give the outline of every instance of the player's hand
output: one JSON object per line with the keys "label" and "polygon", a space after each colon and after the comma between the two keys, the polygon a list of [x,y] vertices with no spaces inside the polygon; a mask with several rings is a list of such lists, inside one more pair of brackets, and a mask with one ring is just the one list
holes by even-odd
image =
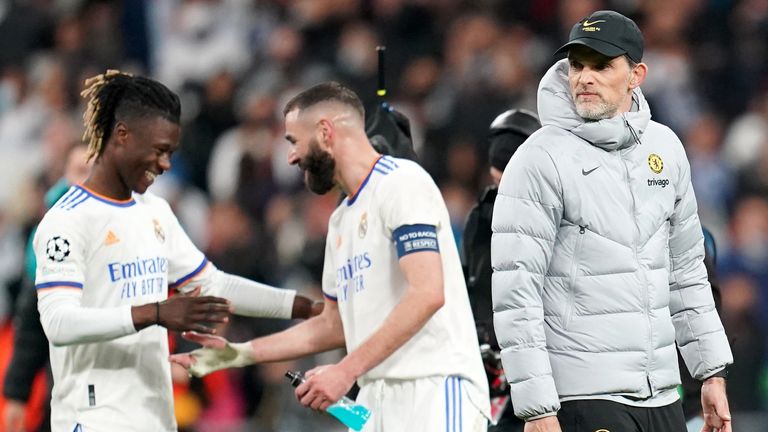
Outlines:
{"label": "player's hand", "polygon": [[330,365],[320,366],[308,371],[305,375],[306,381],[296,388],[295,393],[301,404],[316,410],[325,410],[331,405],[335,403],[343,397],[351,388],[355,381],[355,377],[338,364]]}
{"label": "player's hand", "polygon": [[726,383],[724,378],[718,377],[707,378],[702,384],[701,399],[705,424],[702,428],[700,432],[732,432],[731,417],[726,392]]}
{"label": "player's hand", "polygon": [[3,415],[3,423],[5,427],[4,430],[7,432],[26,432],[24,425],[24,420],[26,405],[24,402],[12,399],[7,399],[5,405],[5,409]]}
{"label": "player's hand", "polygon": [[525,424],[524,428],[524,432],[562,432],[558,419],[556,415],[545,417],[534,420],[528,421]]}
{"label": "player's hand", "polygon": [[225,323],[229,320],[228,316],[233,311],[229,301],[222,298],[210,296],[200,296],[200,286],[189,293],[172,296],[159,304],[159,324],[170,330],[179,331],[193,331],[210,334],[214,334],[216,330],[204,324],[217,323]]}
{"label": "player's hand", "polygon": [[181,337],[204,346],[189,353],[174,354],[169,357],[169,361],[185,368],[189,374],[198,377],[202,377],[213,372],[226,368],[246,366],[255,363],[253,356],[253,350],[250,342],[238,343],[232,343],[221,337],[191,332],[184,332]]}

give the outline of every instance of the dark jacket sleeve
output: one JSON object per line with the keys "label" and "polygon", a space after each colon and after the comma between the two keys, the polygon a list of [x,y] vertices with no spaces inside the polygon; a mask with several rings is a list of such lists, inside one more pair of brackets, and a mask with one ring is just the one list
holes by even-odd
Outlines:
{"label": "dark jacket sleeve", "polygon": [[16,315],[14,319],[14,325],[15,331],[13,353],[7,370],[3,387],[3,393],[6,398],[24,401],[28,400],[33,381],[38,372],[46,366],[49,359],[49,345],[41,324],[37,307],[37,297],[34,289],[27,281],[19,295]]}
{"label": "dark jacket sleeve", "polygon": [[492,273],[490,248],[491,240],[491,221],[496,193],[496,187],[489,187],[484,192],[477,204],[469,213],[462,238],[462,263],[471,306],[479,338],[481,344],[489,343],[493,348],[498,349],[498,345],[492,325],[493,318],[491,292],[491,277]]}

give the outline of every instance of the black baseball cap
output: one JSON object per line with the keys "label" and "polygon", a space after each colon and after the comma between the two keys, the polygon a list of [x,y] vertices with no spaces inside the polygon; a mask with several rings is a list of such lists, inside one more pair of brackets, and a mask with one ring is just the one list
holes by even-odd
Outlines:
{"label": "black baseball cap", "polygon": [[569,48],[575,45],[583,45],[611,58],[626,54],[633,62],[640,63],[642,59],[644,46],[643,38],[639,28],[634,21],[615,11],[603,10],[594,12],[574,25],[569,36],[569,42],[558,49],[555,54],[567,52]]}

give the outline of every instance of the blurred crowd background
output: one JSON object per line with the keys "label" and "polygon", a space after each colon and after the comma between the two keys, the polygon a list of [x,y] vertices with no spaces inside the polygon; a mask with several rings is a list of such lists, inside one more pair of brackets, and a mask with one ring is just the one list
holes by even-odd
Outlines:
{"label": "blurred crowd background", "polygon": [[[686,145],[702,222],[716,236],[723,301],[722,317],[732,342],[736,364],[731,370],[728,389],[737,431],[740,415],[757,419],[768,410],[767,338],[768,314],[768,0],[271,0],[0,0],[0,327],[0,377],[10,354],[14,302],[20,290],[33,289],[23,275],[25,238],[44,212],[43,193],[61,177],[64,154],[81,137],[83,104],[79,94],[84,79],[110,68],[152,76],[182,95],[183,112],[182,142],[171,169],[151,189],[171,202],[193,241],[223,270],[279,286],[301,290],[318,299],[327,220],[339,197],[312,195],[304,189],[298,169],[287,165],[288,144],[282,136],[282,104],[299,90],[324,80],[338,80],[357,90],[369,108],[381,101],[376,95],[376,45],[387,46],[387,95],[384,99],[409,117],[419,158],[441,188],[451,215],[456,241],[460,243],[464,218],[487,183],[487,129],[494,117],[508,108],[535,109],[537,84],[573,24],[593,10],[611,8],[634,18],[644,32],[649,76],[643,87],[655,120],[670,126]],[[217,431],[338,430],[332,419],[299,407],[283,374],[288,367],[307,369],[317,362],[334,362],[338,352],[297,364],[267,365],[217,373],[203,380],[190,380],[178,373],[177,411],[182,430]],[[227,331],[230,338],[240,340],[275,331],[290,323],[236,318]],[[28,422],[37,422],[45,385],[38,382]]]}

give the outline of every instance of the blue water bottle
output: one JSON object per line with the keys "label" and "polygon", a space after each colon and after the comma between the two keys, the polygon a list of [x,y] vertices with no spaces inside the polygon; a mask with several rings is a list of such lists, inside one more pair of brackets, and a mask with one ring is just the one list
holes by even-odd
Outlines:
{"label": "blue water bottle", "polygon": [[[344,395],[339,401],[328,407],[326,411],[337,419],[346,426],[355,431],[361,431],[370,416],[370,411],[364,406],[359,404]],[[296,387],[306,380],[301,372],[288,370],[285,375],[290,381],[292,386]]]}

